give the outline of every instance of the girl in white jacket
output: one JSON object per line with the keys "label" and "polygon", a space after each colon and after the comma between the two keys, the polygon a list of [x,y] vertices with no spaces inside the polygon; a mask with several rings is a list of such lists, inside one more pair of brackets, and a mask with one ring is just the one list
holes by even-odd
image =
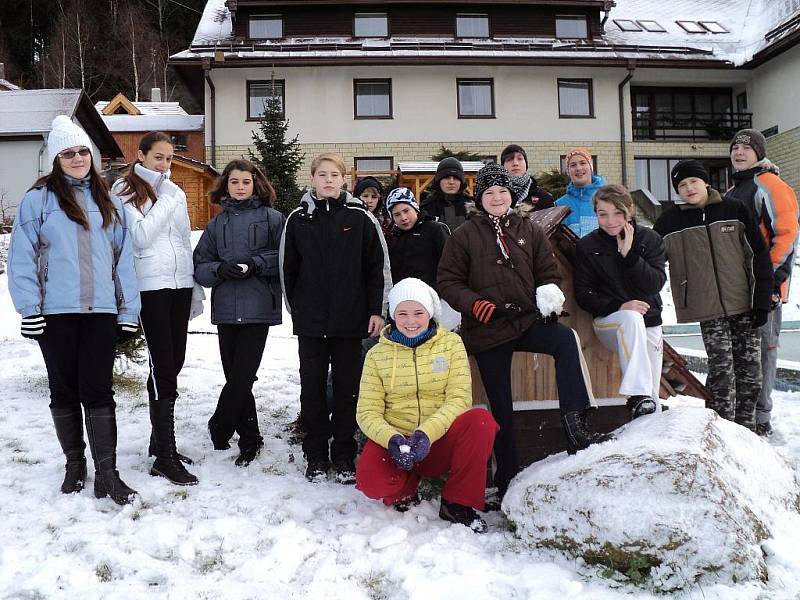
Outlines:
{"label": "girl in white jacket", "polygon": [[133,243],[135,267],[142,300],[141,323],[147,344],[150,370],[147,383],[152,431],[150,439],[149,454],[156,457],[150,472],[152,476],[161,476],[178,485],[195,485],[199,480],[186,469],[182,463],[193,464],[190,458],[177,453],[174,429],[174,407],[177,396],[177,379],[184,362],[189,319],[202,312],[203,291],[200,287],[193,300],[194,279],[189,217],[184,192],[169,179],[174,150],[171,138],[162,132],[150,132],[141,139],[137,154],[138,158],[112,188],[112,192],[123,200]]}

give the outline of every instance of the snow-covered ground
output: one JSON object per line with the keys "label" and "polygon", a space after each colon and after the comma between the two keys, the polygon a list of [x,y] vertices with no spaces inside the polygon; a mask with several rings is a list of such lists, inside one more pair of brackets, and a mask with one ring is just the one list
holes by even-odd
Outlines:
{"label": "snow-covered ground", "polygon": [[[139,491],[139,501],[122,509],[107,499],[95,500],[90,486],[79,495],[60,495],[63,461],[49,415],[46,375],[37,344],[18,337],[19,320],[8,297],[6,275],[0,275],[0,390],[0,598],[221,598],[471,599],[641,599],[658,597],[644,588],[619,584],[604,578],[600,569],[522,544],[499,513],[487,514],[490,530],[485,536],[438,519],[438,499],[424,502],[403,515],[336,483],[309,484],[304,478],[301,448],[289,444],[283,429],[297,414],[299,387],[296,340],[288,322],[271,330],[255,389],[260,424],[267,446],[250,468],[234,467],[235,450],[213,451],[205,426],[223,382],[215,334],[207,313],[191,323],[187,362],[181,377],[176,419],[179,448],[198,462],[191,470],[200,477],[200,485],[183,489],[148,474],[151,459],[146,456],[149,425],[146,392],[129,386],[117,390],[119,436],[118,465],[125,481]],[[686,590],[680,597],[726,600],[799,597],[800,591],[800,531],[789,526],[766,544],[770,579],[766,585],[708,586]],[[779,393],[775,411],[778,450],[795,461],[800,457],[800,394]],[[129,364],[124,375],[140,383],[145,379],[145,368]],[[698,403],[687,397],[671,402],[673,409]]]}

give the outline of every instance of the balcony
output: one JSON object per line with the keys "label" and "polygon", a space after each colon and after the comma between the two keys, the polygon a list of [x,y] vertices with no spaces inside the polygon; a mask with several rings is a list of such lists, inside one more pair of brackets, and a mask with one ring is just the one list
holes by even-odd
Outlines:
{"label": "balcony", "polygon": [[747,112],[727,113],[701,112],[678,112],[670,110],[658,110],[654,111],[649,109],[633,109],[633,140],[729,140],[739,129],[750,128],[752,124],[752,113]]}

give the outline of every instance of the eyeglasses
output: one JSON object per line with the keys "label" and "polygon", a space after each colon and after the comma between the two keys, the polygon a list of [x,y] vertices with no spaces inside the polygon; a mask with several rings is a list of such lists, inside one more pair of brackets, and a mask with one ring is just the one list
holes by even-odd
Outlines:
{"label": "eyeglasses", "polygon": [[60,157],[66,160],[71,160],[77,154],[82,157],[86,157],[86,156],[90,155],[91,151],[89,148],[82,148],[77,151],[71,150],[67,150],[59,153],[59,157]]}

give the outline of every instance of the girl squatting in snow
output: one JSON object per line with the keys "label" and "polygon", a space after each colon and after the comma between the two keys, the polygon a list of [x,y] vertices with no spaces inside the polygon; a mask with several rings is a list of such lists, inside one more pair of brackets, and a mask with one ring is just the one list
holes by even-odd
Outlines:
{"label": "girl squatting in snow", "polygon": [[370,498],[378,499],[402,512],[418,501],[417,488],[421,478],[449,474],[441,493],[440,518],[465,525],[481,533],[486,531],[486,524],[474,511],[484,509],[486,467],[498,426],[486,409],[472,408],[471,376],[467,355],[460,337],[436,324],[440,306],[438,294],[420,279],[406,278],[396,284],[389,294],[389,310],[394,322],[382,331],[378,345],[368,352],[362,376],[357,411],[358,423],[368,439],[357,466],[356,487]]}
{"label": "girl squatting in snow", "polygon": [[627,189],[620,185],[605,185],[593,197],[599,228],[578,241],[574,285],[577,303],[594,317],[593,324],[594,333],[604,346],[618,354],[623,375],[619,393],[628,397],[627,405],[632,419],[655,412],[658,403],[663,356],[660,291],[666,280],[664,242],[657,233],[636,223],[634,219],[635,207]]}
{"label": "girl squatting in snow", "polygon": [[773,286],[773,276],[769,253],[755,221],[745,206],[736,200],[724,200],[709,184],[709,174],[698,160],[684,160],[676,164],[671,172],[672,184],[683,202],[667,209],[656,221],[653,229],[663,237],[670,266],[670,280],[678,323],[699,322],[708,358],[708,374],[706,386],[713,397],[710,405],[720,416],[755,431],[755,408],[761,387],[760,344],[760,328],[767,320]]}
{"label": "girl squatting in snow", "polygon": [[515,207],[515,200],[507,170],[491,163],[476,174],[476,211],[467,222],[454,231],[446,245],[439,265],[438,280],[440,293],[462,316],[461,333],[468,353],[475,355],[492,412],[500,427],[494,447],[497,466],[495,480],[500,496],[504,495],[509,483],[520,469],[513,429],[513,407],[511,391],[511,362],[514,351],[544,353],[554,356],[559,402],[570,453],[611,437],[590,431],[586,418],[593,401],[589,377],[577,334],[571,329],[556,322],[563,308],[564,296],[558,286],[560,278],[552,249],[543,230],[528,218],[529,208]]}
{"label": "girl squatting in snow", "polygon": [[94,493],[97,498],[109,496],[119,505],[130,503],[137,493],[120,479],[116,466],[117,431],[112,381],[116,342],[128,340],[136,334],[140,304],[130,238],[121,201],[109,195],[108,189],[93,165],[89,136],[65,115],[54,118],[47,146],[52,171],[36,181],[21,201],[12,233],[9,257],[9,290],[16,309],[22,316],[22,335],[38,341],[47,368],[51,411],[58,439],[66,459],[66,473],[61,488],[62,493],[81,492],[86,478],[85,446],[81,414],[83,408],[90,449],[95,465]]}
{"label": "girl squatting in snow", "polygon": [[236,466],[247,466],[255,459],[263,446],[258,424],[255,400],[252,389],[265,347],[269,326],[282,323],[281,296],[278,269],[278,251],[285,221],[283,215],[270,207],[275,198],[275,192],[264,174],[250,161],[241,159],[229,162],[209,194],[211,203],[222,205],[222,212],[209,222],[194,251],[195,280],[203,286],[211,288],[211,322],[217,326],[220,355],[226,382],[220,394],[216,409],[207,424],[214,449],[227,450],[233,433],[238,432],[240,453],[235,462]]}
{"label": "girl squatting in snow", "polygon": [[[294,334],[298,336],[299,369],[301,382],[300,403],[300,423],[304,431],[303,450],[307,460],[306,476],[311,482],[325,478],[332,460],[338,482],[345,484],[355,483],[356,431],[356,403],[362,364],[361,358],[362,338],[379,334],[384,322],[386,296],[391,286],[388,255],[379,224],[362,203],[343,190],[345,167],[342,157],[335,154],[321,154],[312,161],[311,170],[312,189],[303,196],[300,205],[287,218],[280,253],[281,275],[288,310],[292,316]],[[325,393],[329,364],[331,369],[334,405],[330,416]]]}
{"label": "girl squatting in snow", "polygon": [[123,201],[134,252],[134,259],[142,305],[140,320],[148,348],[149,370],[147,388],[152,429],[148,453],[156,458],[150,472],[153,476],[161,476],[178,485],[194,485],[199,481],[181,463],[193,464],[191,459],[177,452],[174,425],[174,407],[178,396],[177,381],[185,359],[189,318],[202,312],[202,295],[193,300],[194,281],[189,216],[184,192],[170,180],[170,168],[174,152],[170,137],[161,132],[150,132],[140,140],[136,160],[124,175],[112,188],[112,193]]}

